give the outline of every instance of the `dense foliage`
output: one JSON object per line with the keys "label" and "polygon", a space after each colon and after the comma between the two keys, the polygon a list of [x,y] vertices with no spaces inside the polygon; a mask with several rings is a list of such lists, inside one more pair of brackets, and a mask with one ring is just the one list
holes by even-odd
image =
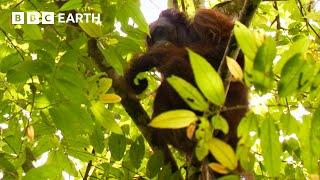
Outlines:
{"label": "dense foliage", "polygon": [[[71,0],[64,4],[58,1],[13,0],[0,0],[0,178],[9,179],[60,179],[64,177],[108,179],[170,178],[174,179],[180,175],[185,176],[187,169],[184,157],[173,149],[171,149],[182,171],[178,173],[171,172],[170,166],[164,163],[163,153],[157,151],[153,152],[137,127],[120,103],[121,99],[114,89],[114,82],[110,76],[109,69],[114,70],[113,74],[122,75],[132,56],[145,50],[145,35],[150,31],[136,0]],[[205,117],[198,117],[191,111],[182,110],[163,114],[153,120],[150,126],[172,128],[190,127],[190,134],[199,140],[196,155],[200,160],[210,152],[218,161],[209,164],[212,170],[224,174],[234,174],[224,178],[239,178],[234,170],[240,163],[242,168],[258,177],[279,177],[283,179],[298,179],[319,178],[320,140],[320,20],[319,1],[305,0],[290,0],[286,1],[265,1],[260,4],[249,29],[237,22],[234,31],[239,46],[246,56],[244,72],[232,58],[227,59],[228,66],[234,80],[244,81],[250,88],[250,111],[241,122],[237,131],[240,141],[236,151],[224,142],[211,136],[213,129],[219,129],[226,133],[229,127],[221,116]],[[196,100],[189,104],[192,109],[206,112],[210,103],[220,106],[224,103],[225,91],[218,73],[199,56],[190,51],[189,55],[200,91],[178,77],[173,76],[168,80],[184,99],[191,98]],[[11,25],[11,15],[13,11],[20,12],[36,11],[69,12],[92,12],[101,14],[102,23],[58,24],[51,25],[39,24]],[[96,39],[98,49],[103,54],[105,71],[95,60],[89,47],[91,39]],[[145,110],[150,114],[153,97],[153,93],[143,93],[141,102]],[[142,74],[151,78],[149,91],[157,86],[157,73]],[[196,130],[193,123],[201,119]],[[212,0],[209,5],[218,3]]]}

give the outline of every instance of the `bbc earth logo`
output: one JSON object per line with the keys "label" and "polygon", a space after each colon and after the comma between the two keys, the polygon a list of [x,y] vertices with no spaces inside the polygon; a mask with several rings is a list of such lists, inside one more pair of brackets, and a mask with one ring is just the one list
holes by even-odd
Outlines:
{"label": "bbc earth logo", "polygon": [[98,13],[60,13],[56,14],[53,12],[12,12],[12,24],[55,24],[55,22],[62,24],[69,23],[92,23],[101,24],[100,14]]}

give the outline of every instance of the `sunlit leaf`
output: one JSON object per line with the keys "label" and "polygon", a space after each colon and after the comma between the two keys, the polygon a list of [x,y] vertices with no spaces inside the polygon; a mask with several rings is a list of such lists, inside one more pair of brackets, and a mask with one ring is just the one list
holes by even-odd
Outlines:
{"label": "sunlit leaf", "polygon": [[[49,179],[53,177],[59,177],[59,173],[61,174],[61,171],[58,170],[56,166],[57,165],[50,164],[52,165],[44,165],[37,168],[32,169],[26,173],[26,175],[21,179],[26,180],[43,179]],[[61,176],[60,174],[60,178],[62,178],[62,174]]]}
{"label": "sunlit leaf", "polygon": [[122,134],[122,132],[121,128],[117,123],[114,118],[113,114],[108,111],[107,110],[102,102],[93,102],[91,108],[90,108],[97,121],[105,128],[108,130],[117,134]]}
{"label": "sunlit leaf", "polygon": [[259,47],[254,60],[252,77],[253,83],[257,91],[260,91],[264,93],[271,89],[272,88],[273,76],[272,67],[274,58],[276,57],[276,45],[275,41],[271,38],[266,38],[262,45]]}
{"label": "sunlit leaf", "polygon": [[108,48],[103,47],[101,43],[98,43],[98,47],[100,51],[101,51],[104,56],[106,60],[120,75],[123,75],[123,73],[122,58],[120,54],[118,54],[116,49],[112,47],[106,47]]}
{"label": "sunlit leaf", "polygon": [[70,0],[66,2],[59,10],[60,11],[66,11],[75,9],[80,8],[81,8],[83,4],[82,5],[82,0]]}
{"label": "sunlit leaf", "polygon": [[86,23],[82,22],[84,23],[79,23],[79,26],[91,37],[101,37],[103,35],[102,30],[102,29],[101,25],[96,24],[91,22],[84,22]]}
{"label": "sunlit leaf", "polygon": [[163,113],[155,117],[149,124],[149,126],[157,128],[161,128],[176,129],[183,128],[188,126],[192,123],[196,121],[198,119],[195,113],[189,110],[172,110]]}
{"label": "sunlit leaf", "polygon": [[233,58],[227,57],[226,57],[228,69],[229,69],[231,74],[232,74],[234,78],[238,80],[242,80],[243,78],[243,72],[240,66],[237,61],[236,62]]}
{"label": "sunlit leaf", "polygon": [[52,152],[51,150],[48,156],[47,164],[50,165],[56,165],[56,169],[60,170],[61,171],[65,171],[74,176],[76,176],[78,175],[78,171],[76,170],[75,165],[68,157],[63,151],[59,150],[53,150]]}
{"label": "sunlit leaf", "polygon": [[303,60],[300,54],[296,54],[289,59],[282,69],[281,76],[281,78],[278,84],[278,87],[279,95],[283,97],[293,95],[298,90],[302,90],[307,84],[311,78],[312,78],[314,69],[312,65],[307,61]]}
{"label": "sunlit leaf", "polygon": [[26,24],[22,26],[24,33],[24,39],[27,40],[39,40],[43,38],[42,35],[41,31],[39,26],[35,24]]}
{"label": "sunlit leaf", "polygon": [[178,93],[183,99],[192,109],[196,110],[203,111],[207,109],[209,105],[208,104],[198,90],[188,82],[183,79],[173,75],[174,76],[168,77],[167,80],[170,84]]}
{"label": "sunlit leaf", "polygon": [[208,61],[199,55],[188,49],[188,51],[192,68],[194,73],[195,79],[196,82],[199,88],[206,98],[216,105],[222,106],[224,103],[225,99],[225,95],[224,86],[220,76],[219,75],[214,68],[210,65]]}
{"label": "sunlit leaf", "polygon": [[255,33],[254,33],[245,26],[239,22],[237,21],[236,23],[235,21],[234,32],[237,42],[239,45],[244,54],[251,60],[253,60],[257,52],[258,48],[260,44],[260,40],[256,38]]}
{"label": "sunlit leaf", "polygon": [[237,166],[238,162],[237,162],[238,160],[231,146],[227,144],[219,139],[213,137],[209,143],[209,149],[211,153],[215,158],[219,162],[230,170],[234,170]]}
{"label": "sunlit leaf", "polygon": [[106,103],[106,104],[109,103],[117,103],[121,101],[121,97],[115,94],[103,94],[105,95],[101,95],[100,98],[101,102]]}
{"label": "sunlit leaf", "polygon": [[277,63],[274,68],[274,72],[278,74],[280,73],[282,69],[288,61],[298,54],[302,54],[305,53],[308,48],[309,44],[309,40],[307,37],[303,37],[293,43],[288,50],[283,53],[280,60]]}
{"label": "sunlit leaf", "polygon": [[217,116],[213,116],[211,120],[213,128],[219,130],[220,130],[225,134],[227,134],[229,130],[229,126],[227,121],[226,120],[226,119],[219,115],[215,115]]}
{"label": "sunlit leaf", "polygon": [[280,172],[281,162],[280,156],[281,154],[281,145],[279,139],[279,135],[277,130],[275,126],[275,122],[274,121],[270,115],[268,115],[264,121],[263,121],[260,129],[261,133],[260,137],[261,141],[261,143],[262,155],[264,159],[264,164],[269,175],[272,177],[278,176]]}
{"label": "sunlit leaf", "polygon": [[92,134],[90,136],[90,141],[92,145],[93,146],[96,153],[102,153],[105,147],[105,143],[104,132],[102,128],[100,127],[102,126],[96,125],[92,132]]}

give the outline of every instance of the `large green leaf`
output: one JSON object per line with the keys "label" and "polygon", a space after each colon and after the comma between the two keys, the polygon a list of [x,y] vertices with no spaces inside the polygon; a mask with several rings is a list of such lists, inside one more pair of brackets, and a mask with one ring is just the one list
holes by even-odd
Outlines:
{"label": "large green leaf", "polygon": [[57,169],[56,165],[44,165],[43,166],[36,168],[32,169],[29,171],[27,173],[22,179],[25,180],[44,179],[50,179],[52,178],[57,179],[61,179],[62,177],[62,172]]}
{"label": "large green leaf", "polygon": [[65,171],[71,175],[77,177],[78,173],[76,169],[74,164],[63,151],[59,150],[53,150],[49,153],[47,163],[45,164],[56,166],[56,169],[60,171],[61,174],[63,170],[64,171]]}
{"label": "large green leaf", "polygon": [[239,22],[236,22],[234,28],[234,32],[237,42],[239,45],[244,54],[251,60],[253,60],[254,59],[258,49],[259,43],[259,42],[255,36],[255,33],[254,33],[245,26]]}
{"label": "large green leaf", "polygon": [[149,34],[149,27],[139,7],[140,7],[139,1],[133,0],[129,1],[126,1],[120,5],[121,10],[117,15],[117,17],[121,22],[125,29],[128,24],[129,17],[138,25],[138,29],[148,34]]}
{"label": "large green leaf", "polygon": [[216,71],[210,64],[208,61],[199,55],[188,49],[189,56],[191,64],[195,78],[195,80],[199,88],[206,98],[215,104],[221,106],[224,104],[225,100],[225,92],[223,83],[220,76],[219,75]]}
{"label": "large green leaf", "polygon": [[105,138],[104,140],[104,133],[101,128],[101,126],[96,126],[93,131],[91,135],[90,136],[90,141],[95,150],[95,152],[100,153],[102,153],[105,147],[104,142]]}
{"label": "large green leaf", "polygon": [[170,84],[178,93],[183,99],[192,109],[200,111],[205,111],[208,107],[209,106],[208,104],[198,90],[188,82],[183,79],[173,75],[173,76],[170,77],[166,79]]}
{"label": "large green leaf", "polygon": [[91,119],[89,114],[85,108],[80,107],[80,105],[66,104],[51,108],[50,110],[50,114],[57,128],[61,130],[64,136],[65,135],[73,137],[76,137],[81,134],[85,134],[91,132],[91,131],[93,127],[93,123]]}
{"label": "large green leaf", "polygon": [[8,69],[7,75],[8,81],[12,83],[19,83],[24,82],[28,79],[32,77],[32,75],[40,75],[42,76],[47,75],[52,72],[52,67],[48,64],[42,61],[38,61],[37,60],[33,61],[24,61],[19,64],[18,64],[9,70]]}
{"label": "large green leaf", "polygon": [[276,44],[274,40],[270,38],[266,38],[266,39],[263,43],[258,49],[257,53],[254,60],[254,64],[253,67],[254,67],[252,75],[253,84],[257,90],[262,92],[266,92],[272,88],[273,76],[272,67],[273,61],[276,56]]}
{"label": "large green leaf", "polygon": [[282,152],[281,149],[281,145],[279,139],[279,134],[276,128],[275,123],[271,115],[267,115],[267,116],[262,123],[260,129],[260,136],[261,144],[262,154],[264,161],[263,160],[266,169],[270,177],[274,177],[279,176],[281,164],[281,161],[280,156]]}
{"label": "large green leaf", "polygon": [[144,140],[142,136],[139,136],[132,144],[129,152],[130,160],[133,166],[138,169],[140,166],[143,158],[145,154],[145,147]]}
{"label": "large green leaf", "polygon": [[111,157],[115,160],[117,160],[117,161],[122,159],[124,155],[124,153],[126,149],[126,140],[125,136],[117,134],[112,133],[110,137],[108,139],[108,143],[109,149],[111,153]]}
{"label": "large green leaf", "polygon": [[123,71],[122,60],[123,62],[121,55],[117,53],[117,50],[113,47],[106,47],[108,48],[103,47],[99,42],[98,45],[100,51],[101,51],[106,60],[116,71],[118,73],[122,75],[123,75]]}
{"label": "large green leaf", "polygon": [[298,54],[302,54],[305,53],[308,48],[309,44],[309,40],[307,37],[303,37],[293,43],[288,50],[283,53],[280,60],[277,63],[274,68],[274,72],[278,74],[280,73],[282,69],[288,61],[294,57],[294,56]]}
{"label": "large green leaf", "polygon": [[23,35],[25,40],[39,40],[43,38],[42,35],[41,31],[39,26],[35,24],[26,24],[22,26],[24,33]]}
{"label": "large green leaf", "polygon": [[296,54],[289,59],[282,69],[281,76],[281,78],[278,84],[278,87],[279,95],[283,97],[292,95],[299,90],[303,90],[310,81],[311,77],[312,79],[314,69],[312,65],[307,61],[304,60],[300,54]]}

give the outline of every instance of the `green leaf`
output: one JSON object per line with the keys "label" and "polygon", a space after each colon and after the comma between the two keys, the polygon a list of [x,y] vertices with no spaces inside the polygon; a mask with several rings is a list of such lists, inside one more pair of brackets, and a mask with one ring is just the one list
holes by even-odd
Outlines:
{"label": "green leaf", "polygon": [[101,25],[99,25],[95,23],[90,22],[82,23],[80,21],[79,26],[91,37],[99,37],[103,36],[102,29]]}
{"label": "green leaf", "polygon": [[140,9],[140,5],[139,1],[125,1],[125,3],[122,3],[120,7],[121,9],[117,15],[117,17],[121,22],[122,26],[128,26],[128,23],[129,17],[133,19],[134,23],[135,23],[138,25],[138,29],[147,34],[149,34],[149,27]]}
{"label": "green leaf", "polygon": [[173,75],[174,76],[168,77],[167,80],[170,84],[178,93],[183,99],[192,109],[200,111],[205,111],[208,107],[209,106],[208,104],[198,90],[191,84],[183,79]]}
{"label": "green leaf", "polygon": [[100,153],[102,153],[105,147],[104,144],[104,133],[101,128],[101,126],[96,126],[93,131],[90,137],[90,141],[95,150],[95,152]]}
{"label": "green leaf", "polygon": [[83,6],[82,0],[70,0],[66,2],[59,10],[60,11],[66,11],[75,9],[80,8]]}
{"label": "green leaf", "polygon": [[239,145],[238,144],[236,154],[237,152],[237,157],[239,157],[239,161],[240,163],[242,168],[247,171],[251,171],[254,167],[254,165],[257,160],[256,160],[254,155],[251,151],[251,145],[244,144],[246,145],[245,146],[241,145]]}
{"label": "green leaf", "polygon": [[[18,53],[14,53],[12,54],[11,54],[3,58],[0,57],[0,72],[6,73],[9,69],[22,62],[23,60],[19,54]],[[0,49],[0,54],[1,52],[1,50],[4,50],[2,49]]]}
{"label": "green leaf", "polygon": [[111,157],[115,160],[118,161],[122,159],[124,155],[124,153],[126,149],[126,140],[125,136],[117,134],[112,133],[110,137],[108,139],[108,143],[109,149],[111,153]]}
{"label": "green leaf", "polygon": [[164,157],[161,151],[155,151],[153,155],[150,157],[146,167],[146,175],[150,178],[152,178],[156,176],[160,170],[161,168],[164,164]]}
{"label": "green leaf", "polygon": [[162,113],[154,118],[149,124],[149,126],[157,128],[161,128],[176,129],[183,128],[188,126],[192,123],[196,121],[198,119],[195,113],[189,110],[173,110],[169,111]]}
{"label": "green leaf", "polygon": [[272,69],[273,61],[276,56],[276,45],[275,41],[271,38],[266,38],[266,39],[263,43],[258,49],[257,53],[254,60],[254,70],[252,75],[253,83],[256,89],[264,93],[270,91],[268,90],[272,89],[273,75]]}
{"label": "green leaf", "polygon": [[63,135],[71,136],[72,137],[76,137],[81,134],[85,134],[91,132],[91,131],[93,127],[93,123],[88,112],[87,112],[85,108],[80,107],[80,105],[66,104],[65,105],[61,105],[50,109],[50,111],[49,111],[54,123],[55,123],[56,127],[62,131]]}
{"label": "green leaf", "polygon": [[123,75],[122,57],[117,52],[115,48],[113,47],[104,48],[101,43],[98,43],[98,47],[100,51],[101,51],[105,58],[108,63],[115,69],[118,74]]}
{"label": "green leaf", "polygon": [[199,88],[206,98],[215,104],[221,106],[224,104],[225,100],[225,94],[223,82],[222,82],[221,78],[214,68],[205,59],[199,55],[188,49],[188,51],[191,63],[195,78],[195,80]]}
{"label": "green leaf", "polygon": [[10,152],[16,154],[18,153],[21,145],[21,141],[19,140],[19,136],[9,135],[10,136],[6,136],[4,139],[4,140],[9,147],[10,149],[9,153]]}
{"label": "green leaf", "polygon": [[211,120],[213,128],[216,129],[220,130],[225,134],[227,134],[229,130],[229,126],[227,121],[226,120],[226,119],[219,115],[215,115],[217,116],[213,116]]}
{"label": "green leaf", "polygon": [[39,40],[43,38],[42,35],[41,31],[39,26],[35,24],[26,24],[22,25],[23,32],[24,32],[23,36],[25,40]]}
{"label": "green leaf", "polygon": [[258,123],[260,119],[258,118],[261,117],[253,113],[248,113],[240,122],[237,129],[237,136],[240,137],[245,137],[249,136],[249,132],[252,131],[256,131],[257,133],[258,127]]}
{"label": "green leaf", "polygon": [[43,179],[61,179],[62,177],[61,171],[58,170],[56,165],[43,165],[43,166],[36,168],[32,169],[26,173],[26,176],[23,176],[22,179],[25,180]]}
{"label": "green leaf", "polygon": [[316,174],[319,171],[318,166],[318,162],[320,155],[319,147],[320,141],[320,134],[319,130],[320,124],[319,118],[320,120],[320,108],[319,106],[316,110],[315,109],[311,118],[305,118],[303,119],[303,123],[301,124],[299,129],[299,133],[297,133],[301,148],[301,156],[304,166],[308,171],[308,172]]}
{"label": "green leaf", "polygon": [[87,100],[85,95],[82,89],[84,88],[79,85],[81,84],[75,84],[79,82],[80,83],[79,81],[71,80],[70,77],[63,78],[59,78],[55,79],[54,84],[54,85],[65,98],[71,100],[75,103],[80,104],[88,104],[88,100]]}
{"label": "green leaf", "polygon": [[51,66],[46,63],[42,61],[36,61],[38,60],[34,61],[24,61],[10,69],[7,73],[7,77],[9,82],[14,83],[19,83],[24,82],[28,79],[33,75],[38,75],[43,76],[52,72],[52,70]]}
{"label": "green leaf", "polygon": [[200,140],[200,142],[199,140],[196,146],[195,152],[196,156],[199,161],[203,160],[209,153],[209,147],[208,143],[204,140]]}
{"label": "green leaf", "polygon": [[278,88],[279,94],[282,98],[283,97],[289,96],[293,94],[298,90],[303,90],[303,89],[308,83],[312,77],[313,75],[314,67],[307,61],[303,60],[300,54],[295,55],[289,59],[282,69],[281,76],[281,78],[278,84]]}
{"label": "green leaf", "polygon": [[228,175],[218,178],[218,180],[238,180],[242,179],[238,176],[240,175]]}
{"label": "green leaf", "polygon": [[209,140],[209,149],[211,153],[215,158],[219,162],[230,170],[233,170],[238,167],[236,166],[238,165],[237,158],[234,151],[233,151],[232,147],[219,139],[215,138],[212,138],[210,142]]}
{"label": "green leaf", "polygon": [[145,147],[144,140],[142,136],[139,136],[133,143],[129,151],[130,160],[133,166],[138,169],[140,166],[145,153]]}
{"label": "green leaf", "polygon": [[60,174],[63,171],[65,171],[71,175],[77,177],[78,175],[78,173],[73,162],[68,158],[67,154],[65,154],[60,150],[54,150],[50,152],[48,156],[47,165],[51,165],[56,166],[56,169],[60,171]]}
{"label": "green leaf", "polygon": [[234,32],[237,42],[239,45],[244,54],[251,60],[253,60],[254,59],[258,49],[259,43],[255,36],[255,33],[254,33],[245,26],[239,22],[237,21],[236,20],[234,28]]}
{"label": "green leaf", "polygon": [[[5,154],[1,153],[0,154],[0,169],[4,170],[5,174],[11,175],[16,177],[18,176],[17,171],[11,162],[7,160],[7,157],[6,159]],[[4,177],[5,179],[5,176]]]}
{"label": "green leaf", "polygon": [[304,54],[307,50],[309,46],[309,39],[306,37],[304,37],[296,41],[290,46],[289,50],[288,50],[283,53],[281,58],[277,63],[274,68],[274,72],[277,74],[279,74],[280,73],[282,69],[288,61],[298,54]]}
{"label": "green leaf", "polygon": [[266,169],[269,175],[269,176],[274,177],[279,176],[281,163],[280,154],[281,156],[281,145],[279,140],[279,136],[275,126],[273,118],[269,115],[267,115],[266,119],[262,122],[260,130],[261,148],[264,161],[263,160]]}
{"label": "green leaf", "polygon": [[98,123],[104,127],[106,129],[114,133],[119,134],[123,134],[121,128],[117,123],[114,118],[113,114],[106,109],[104,104],[100,102],[93,102],[91,108],[90,108]]}

